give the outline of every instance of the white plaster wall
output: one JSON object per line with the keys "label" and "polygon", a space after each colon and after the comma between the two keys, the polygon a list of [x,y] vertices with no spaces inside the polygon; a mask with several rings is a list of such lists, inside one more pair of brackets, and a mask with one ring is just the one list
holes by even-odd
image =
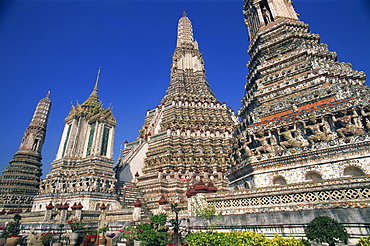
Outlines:
{"label": "white plaster wall", "polygon": [[125,166],[127,167],[121,171],[119,175],[119,179],[120,181],[133,182],[134,180],[134,175],[138,172],[140,176],[143,174],[142,171],[144,167],[144,159],[148,150],[148,144],[146,141],[141,148],[131,160],[130,159],[129,165]]}
{"label": "white plaster wall", "polygon": [[349,166],[355,166],[363,170],[365,174],[370,175],[370,157],[365,157],[365,158],[350,160],[345,160],[332,163],[320,164],[310,164],[303,167],[298,167],[290,169],[285,168],[281,170],[272,170],[262,173],[255,173],[254,179],[255,183],[255,187],[264,187],[273,185],[273,179],[278,176],[282,176],[286,180],[287,184],[297,183],[305,181],[305,176],[308,172],[313,171],[317,172],[322,176],[323,180],[328,179],[334,179],[343,177],[344,169]]}

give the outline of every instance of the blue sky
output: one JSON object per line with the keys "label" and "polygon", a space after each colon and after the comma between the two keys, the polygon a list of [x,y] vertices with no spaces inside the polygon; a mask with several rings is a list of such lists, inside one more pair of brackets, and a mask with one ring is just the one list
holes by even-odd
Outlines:
{"label": "blue sky", "polygon": [[[4,170],[12,156],[18,149],[23,134],[31,119],[37,103],[51,89],[52,108],[47,131],[47,136],[42,153],[45,175],[50,169],[51,163],[55,157],[64,125],[64,119],[70,110],[71,104],[82,103],[90,94],[93,88],[98,66],[102,67],[99,88],[99,96],[105,107],[111,104],[118,123],[115,138],[115,160],[117,160],[121,144],[126,140],[133,141],[137,137],[138,131],[143,123],[147,109],[153,109],[161,100],[169,83],[171,57],[176,45],[177,22],[185,8],[193,25],[194,35],[204,56],[206,73],[210,85],[219,101],[225,102],[236,111],[241,107],[240,101],[244,92],[245,77],[248,71],[245,65],[249,59],[246,51],[248,47],[247,30],[243,22],[242,8],[243,0],[192,0],[184,1],[170,0],[166,1],[120,0],[39,0],[10,1],[2,0],[0,6],[0,170]],[[322,42],[328,44],[330,50],[337,52],[339,61],[352,63],[354,69],[363,71],[370,75],[370,27],[370,5],[367,0],[294,0],[294,5],[302,20],[309,24],[312,32],[320,34]]]}

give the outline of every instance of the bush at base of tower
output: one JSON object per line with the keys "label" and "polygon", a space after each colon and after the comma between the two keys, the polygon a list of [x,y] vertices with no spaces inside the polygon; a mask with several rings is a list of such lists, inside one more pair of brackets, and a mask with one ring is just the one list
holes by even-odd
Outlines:
{"label": "bush at base of tower", "polygon": [[258,234],[252,231],[232,231],[230,232],[197,232],[190,235],[186,237],[186,241],[189,246],[205,246],[212,245],[233,246],[237,245],[254,246],[258,245],[271,246],[285,245],[286,246],[306,246],[310,245],[308,242],[302,239],[288,238],[281,237],[276,235],[271,239],[267,238],[262,234]]}

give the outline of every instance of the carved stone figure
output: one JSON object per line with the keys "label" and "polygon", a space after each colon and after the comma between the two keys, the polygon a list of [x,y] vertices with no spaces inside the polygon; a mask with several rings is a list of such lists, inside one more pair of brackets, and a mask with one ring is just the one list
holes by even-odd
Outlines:
{"label": "carved stone figure", "polygon": [[272,20],[271,14],[270,12],[266,7],[265,5],[262,9],[263,16],[265,17],[266,23],[267,24],[271,22]]}
{"label": "carved stone figure", "polygon": [[370,107],[369,105],[361,109],[361,113],[364,119],[365,120],[364,125],[367,129],[368,132],[370,132]]}
{"label": "carved stone figure", "polygon": [[296,125],[293,125],[293,129],[288,129],[291,127],[287,126],[283,126],[282,128],[278,128],[278,132],[277,130],[278,135],[282,137],[284,141],[280,142],[280,145],[284,148],[282,149],[293,148],[301,147],[303,143],[297,138],[294,138],[293,135],[297,130],[296,129]]}
{"label": "carved stone figure", "polygon": [[[333,116],[332,115],[333,122],[338,122],[341,127],[336,130],[339,135],[343,138],[347,136],[358,135],[363,134],[364,132],[363,127],[358,125],[354,124],[355,120],[358,116],[356,110],[352,110],[353,114],[352,115],[348,112],[345,110],[341,110],[338,114],[339,117]],[[354,119],[353,121],[352,123],[352,119]]]}
{"label": "carved stone figure", "polygon": [[253,142],[252,141],[251,137],[248,137],[248,140],[246,137],[242,137],[241,139],[240,137],[241,146],[242,150],[246,153],[244,154],[249,157],[249,156],[253,156],[254,155],[253,151],[249,148],[249,144]]}
{"label": "carved stone figure", "polygon": [[[314,117],[310,117],[308,121],[309,125],[306,125],[306,122],[302,121],[300,122],[302,123],[304,128],[307,129],[309,129],[311,133],[308,137],[309,142],[312,144],[317,143],[315,142],[328,141],[333,140],[333,137],[328,133],[323,131],[322,129],[325,125],[323,117],[321,120],[322,121],[321,123],[317,122],[316,118]],[[326,129],[327,132],[330,129]]]}
{"label": "carved stone figure", "polygon": [[262,153],[260,152],[266,153],[270,153],[274,152],[274,150],[268,141],[271,137],[271,133],[272,132],[268,131],[268,136],[265,136],[265,132],[262,130],[261,130],[257,132],[257,135],[254,135],[254,139],[260,143],[262,145],[258,147],[255,150],[258,155]]}

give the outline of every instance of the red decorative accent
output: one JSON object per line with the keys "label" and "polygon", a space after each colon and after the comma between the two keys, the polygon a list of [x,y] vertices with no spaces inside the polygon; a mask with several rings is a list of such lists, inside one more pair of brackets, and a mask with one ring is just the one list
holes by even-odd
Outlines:
{"label": "red decorative accent", "polygon": [[6,210],[4,208],[1,212],[0,210],[0,215],[2,215],[6,214]]}
{"label": "red decorative accent", "polygon": [[182,175],[183,174],[186,172],[183,168],[181,171]]}
{"label": "red decorative accent", "polygon": [[62,210],[63,208],[63,204],[59,204],[55,207],[59,210]]}
{"label": "red decorative accent", "polygon": [[165,198],[163,194],[162,195],[161,197],[158,201],[159,205],[164,205],[168,203],[168,202]]}
{"label": "red decorative accent", "polygon": [[213,170],[212,171],[211,169],[207,171],[211,174],[213,173]]}
{"label": "red decorative accent", "polygon": [[200,173],[199,170],[195,170],[195,173],[198,174]]}
{"label": "red decorative accent", "polygon": [[136,172],[135,176],[136,178],[140,176],[138,172]]}
{"label": "red decorative accent", "polygon": [[168,169],[166,172],[168,174],[172,172]]}
{"label": "red decorative accent", "polygon": [[107,205],[106,207],[104,203],[100,206],[100,210],[104,211],[105,210],[107,209]]}
{"label": "red decorative accent", "polygon": [[72,207],[71,205],[71,209],[73,210],[76,210],[77,203],[75,201]]}
{"label": "red decorative accent", "polygon": [[282,152],[278,152],[278,155],[281,156],[282,156],[283,153]]}
{"label": "red decorative accent", "polygon": [[160,168],[159,167],[158,172],[163,172],[163,170],[164,169]]}
{"label": "red decorative accent", "polygon": [[127,144],[128,142],[126,139],[124,143]]}
{"label": "red decorative accent", "polygon": [[80,201],[76,207],[76,210],[82,210],[83,207]]}
{"label": "red decorative accent", "polygon": [[217,172],[221,172],[222,171],[221,167],[218,167],[217,170]]}
{"label": "red decorative accent", "polygon": [[202,180],[201,178],[200,180],[197,185],[196,185],[194,189],[195,189],[197,193],[207,193],[208,191],[208,187],[206,186]]}
{"label": "red decorative accent", "polygon": [[141,207],[142,205],[142,203],[138,197],[137,199],[134,203],[134,207]]}
{"label": "red decorative accent", "polygon": [[188,190],[185,195],[188,197],[186,198],[191,198],[192,196]]}
{"label": "red decorative accent", "polygon": [[69,208],[69,204],[66,202],[63,206],[64,207],[61,209],[66,210]]}
{"label": "red decorative accent", "polygon": [[210,180],[208,184],[208,193],[213,193],[217,192],[217,188],[213,185],[212,181]]}
{"label": "red decorative accent", "polygon": [[194,171],[192,167],[188,170],[191,172],[193,172]]}
{"label": "red decorative accent", "polygon": [[197,191],[193,188],[197,185],[195,183],[194,186],[190,188],[188,192],[189,192],[190,196],[196,195],[197,193]]}
{"label": "red decorative accent", "polygon": [[205,167],[203,171],[205,172],[208,172],[208,169],[206,168]]}
{"label": "red decorative accent", "polygon": [[344,141],[345,143],[349,143],[350,141],[349,137],[348,139],[347,137]]}
{"label": "red decorative accent", "polygon": [[26,213],[31,212],[31,209],[29,208],[23,213]]}
{"label": "red decorative accent", "polygon": [[54,207],[52,204],[51,200],[50,202],[46,207],[47,210],[52,210]]}
{"label": "red decorative accent", "polygon": [[178,172],[180,170],[176,167],[174,170],[174,172]]}

